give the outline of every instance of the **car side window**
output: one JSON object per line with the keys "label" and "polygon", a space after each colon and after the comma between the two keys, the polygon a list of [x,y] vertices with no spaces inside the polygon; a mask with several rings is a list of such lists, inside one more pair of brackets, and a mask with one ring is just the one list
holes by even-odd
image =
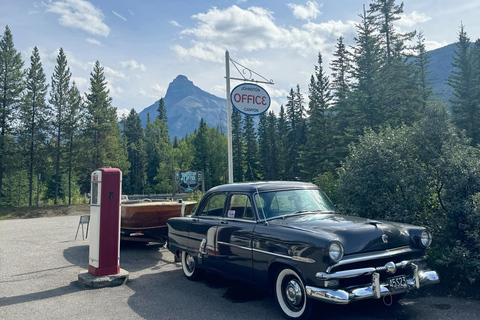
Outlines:
{"label": "car side window", "polygon": [[224,194],[218,194],[211,196],[208,200],[207,204],[204,206],[202,212],[198,215],[203,216],[212,216],[221,217],[223,213],[224,203],[225,205],[226,195]]}
{"label": "car side window", "polygon": [[254,215],[252,207],[251,202],[248,196],[244,194],[233,194],[230,198],[230,203],[228,208],[226,217],[231,218],[249,220],[254,220]]}

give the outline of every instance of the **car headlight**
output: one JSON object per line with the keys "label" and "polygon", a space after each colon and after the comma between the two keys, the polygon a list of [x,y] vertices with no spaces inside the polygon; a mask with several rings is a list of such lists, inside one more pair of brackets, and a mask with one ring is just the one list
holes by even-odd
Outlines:
{"label": "car headlight", "polygon": [[337,242],[334,242],[330,245],[329,250],[329,256],[332,261],[336,262],[340,261],[343,257],[344,253],[344,249],[341,243]]}
{"label": "car headlight", "polygon": [[426,230],[424,230],[421,235],[420,239],[420,243],[422,247],[426,248],[430,246],[432,242],[432,236],[430,232]]}

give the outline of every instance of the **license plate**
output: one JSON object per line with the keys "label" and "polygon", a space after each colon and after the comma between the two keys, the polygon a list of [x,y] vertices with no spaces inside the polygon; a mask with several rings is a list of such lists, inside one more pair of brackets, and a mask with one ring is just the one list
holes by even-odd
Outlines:
{"label": "license plate", "polygon": [[402,276],[398,276],[387,279],[390,291],[395,291],[405,289],[407,288],[407,285],[406,278],[403,274]]}

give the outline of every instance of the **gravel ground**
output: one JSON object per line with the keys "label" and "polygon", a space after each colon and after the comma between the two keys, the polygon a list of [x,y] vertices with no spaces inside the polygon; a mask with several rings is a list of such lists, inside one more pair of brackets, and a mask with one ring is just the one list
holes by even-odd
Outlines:
{"label": "gravel ground", "polygon": [[[282,315],[272,296],[235,282],[210,274],[203,281],[192,282],[185,279],[179,264],[174,262],[173,256],[159,244],[127,246],[121,247],[120,266],[131,274],[128,284],[119,287],[90,290],[82,290],[77,283],[78,274],[85,271],[88,266],[88,239],[82,240],[80,230],[78,239],[74,240],[79,218],[71,215],[45,218],[0,220],[0,319],[183,319],[281,319]],[[356,303],[348,306],[316,305],[315,319],[456,319],[477,319],[480,312],[480,302],[432,295],[424,297],[406,298],[398,305],[387,307],[377,301]]]}

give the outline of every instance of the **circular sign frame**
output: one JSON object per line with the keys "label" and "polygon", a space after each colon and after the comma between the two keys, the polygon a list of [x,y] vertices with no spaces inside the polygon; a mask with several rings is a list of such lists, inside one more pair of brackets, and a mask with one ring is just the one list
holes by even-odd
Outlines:
{"label": "circular sign frame", "polygon": [[243,83],[238,85],[231,91],[230,98],[232,105],[240,112],[246,115],[253,116],[257,116],[262,114],[266,112],[269,108],[271,103],[271,99],[267,91],[262,87],[256,84],[250,83]]}

